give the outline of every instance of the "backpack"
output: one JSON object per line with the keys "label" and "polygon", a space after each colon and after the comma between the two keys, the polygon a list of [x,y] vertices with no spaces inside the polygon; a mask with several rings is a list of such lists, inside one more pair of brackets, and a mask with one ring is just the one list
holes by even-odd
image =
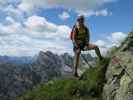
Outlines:
{"label": "backpack", "polygon": [[70,39],[71,41],[73,39],[74,29],[75,28],[77,27],[74,25],[71,32],[70,33],[70,37],[69,35]]}

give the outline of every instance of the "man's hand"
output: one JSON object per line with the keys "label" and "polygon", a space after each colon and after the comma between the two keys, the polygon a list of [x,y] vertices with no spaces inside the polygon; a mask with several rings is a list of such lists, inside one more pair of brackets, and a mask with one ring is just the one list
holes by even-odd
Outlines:
{"label": "man's hand", "polygon": [[79,47],[76,51],[76,53],[80,54],[81,53],[81,49]]}
{"label": "man's hand", "polygon": [[79,48],[79,46],[77,42],[75,41],[73,41],[74,46],[77,48]]}

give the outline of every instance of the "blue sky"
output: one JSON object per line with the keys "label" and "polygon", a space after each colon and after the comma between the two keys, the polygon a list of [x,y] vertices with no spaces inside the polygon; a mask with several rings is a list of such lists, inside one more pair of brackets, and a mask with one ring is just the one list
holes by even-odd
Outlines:
{"label": "blue sky", "polygon": [[0,0],[0,55],[21,56],[25,55],[32,56],[36,54],[40,51],[45,51],[49,50],[55,53],[61,54],[62,53],[67,52],[72,54],[72,45],[69,39],[69,34],[73,25],[75,24],[78,15],[85,15],[86,20],[86,24],[90,30],[91,34],[91,42],[98,45],[100,49],[103,54],[112,46],[118,46],[122,40],[126,37],[128,32],[132,30],[133,26],[131,19],[133,18],[133,14],[131,10],[133,9],[132,5],[133,1],[131,0],[57,0],[59,1],[51,0]]}

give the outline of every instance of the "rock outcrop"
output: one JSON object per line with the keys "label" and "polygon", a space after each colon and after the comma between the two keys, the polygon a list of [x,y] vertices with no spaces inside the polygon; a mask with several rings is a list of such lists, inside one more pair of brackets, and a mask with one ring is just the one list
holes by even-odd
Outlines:
{"label": "rock outcrop", "polygon": [[103,94],[104,100],[133,100],[133,31],[131,32],[130,32],[128,36],[122,44],[112,56],[112,59],[108,67],[106,74],[106,78],[107,82],[104,87]]}

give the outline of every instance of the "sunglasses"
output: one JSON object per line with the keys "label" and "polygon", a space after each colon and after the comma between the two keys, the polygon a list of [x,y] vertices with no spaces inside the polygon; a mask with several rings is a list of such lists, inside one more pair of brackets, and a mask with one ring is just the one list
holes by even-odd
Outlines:
{"label": "sunglasses", "polygon": [[84,19],[79,19],[76,21],[80,22],[84,22]]}

